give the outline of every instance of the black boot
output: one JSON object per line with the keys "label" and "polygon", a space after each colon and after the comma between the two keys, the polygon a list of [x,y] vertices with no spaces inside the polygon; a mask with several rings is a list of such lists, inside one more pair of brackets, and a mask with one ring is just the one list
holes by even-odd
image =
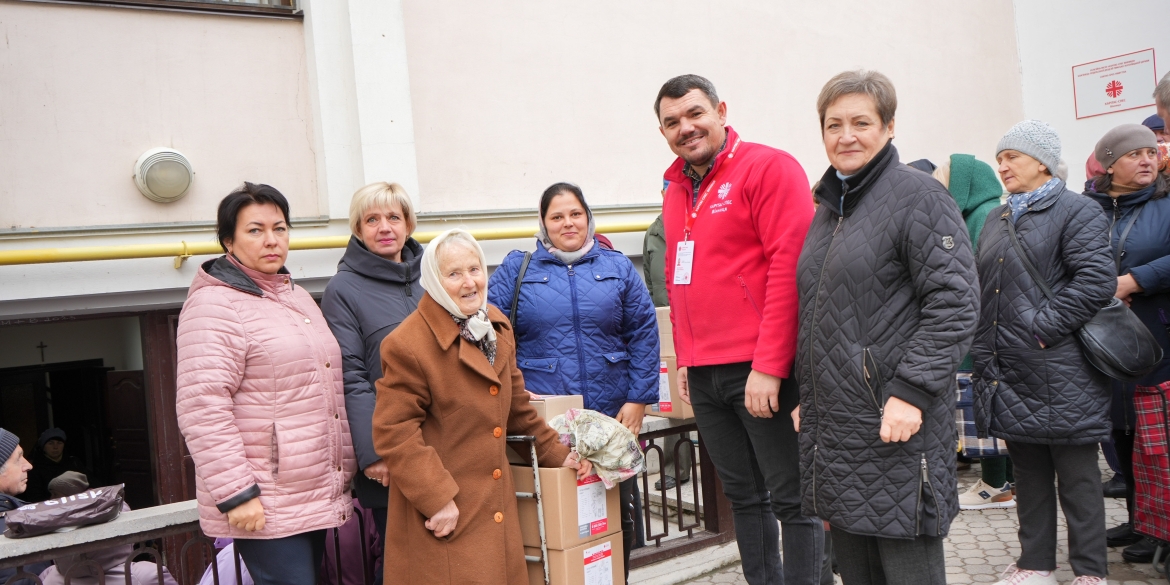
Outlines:
{"label": "black boot", "polygon": [[1157,546],[1157,542],[1149,538],[1144,538],[1139,542],[1127,547],[1122,552],[1122,556],[1125,561],[1132,563],[1151,563]]}
{"label": "black boot", "polygon": [[1115,474],[1111,479],[1103,483],[1103,493],[1105,498],[1125,498],[1127,494],[1127,484],[1124,477],[1120,474]]}
{"label": "black boot", "polygon": [[1112,547],[1122,547],[1132,545],[1141,542],[1144,537],[1134,532],[1130,523],[1127,522],[1106,531],[1107,542],[1107,546]]}

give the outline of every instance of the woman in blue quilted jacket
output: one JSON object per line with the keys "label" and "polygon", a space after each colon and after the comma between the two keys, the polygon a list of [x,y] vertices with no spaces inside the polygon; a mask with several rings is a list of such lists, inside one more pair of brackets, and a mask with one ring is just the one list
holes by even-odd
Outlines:
{"label": "woman in blue quilted jacket", "polygon": [[[648,291],[631,261],[619,252],[601,246],[596,242],[593,216],[578,186],[559,182],[546,189],[541,198],[538,242],[525,267],[526,253],[514,251],[508,255],[489,281],[489,301],[509,316],[514,324],[517,347],[516,360],[530,392],[547,395],[582,395],[585,407],[615,418],[638,435],[647,403],[658,401],[659,347],[654,306]],[[633,479],[620,483],[626,572],[633,539]],[[519,279],[515,315],[511,310]]]}

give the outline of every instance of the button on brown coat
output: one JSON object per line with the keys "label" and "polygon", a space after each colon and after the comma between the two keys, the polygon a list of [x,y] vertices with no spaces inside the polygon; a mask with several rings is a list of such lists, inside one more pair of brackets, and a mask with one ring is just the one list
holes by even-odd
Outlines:
{"label": "button on brown coat", "polygon": [[[570,452],[530,405],[515,358],[515,341],[508,320],[495,306],[489,307],[488,316],[497,333],[497,354],[493,367],[477,346],[459,336],[459,328],[447,311],[426,294],[415,311],[381,343],[383,378],[377,382],[377,399],[373,423],[374,448],[389,466],[391,480],[386,536],[385,581],[389,583],[437,585],[442,584],[528,585],[515,493],[510,473],[494,473],[507,468],[506,435],[536,435],[540,466],[559,467]],[[453,498],[460,512],[454,533],[439,540],[423,524]]]}

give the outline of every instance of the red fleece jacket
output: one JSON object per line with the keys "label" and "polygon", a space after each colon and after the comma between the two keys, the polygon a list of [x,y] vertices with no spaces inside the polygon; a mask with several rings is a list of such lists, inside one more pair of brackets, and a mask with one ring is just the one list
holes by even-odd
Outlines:
{"label": "red fleece jacket", "polygon": [[687,217],[692,213],[692,182],[683,172],[684,160],[676,160],[663,176],[670,183],[664,198],[663,215],[666,243],[666,278],[678,365],[689,367],[751,361],[754,370],[783,378],[790,376],[796,348],[798,305],[796,265],[814,210],[807,177],[799,163],[790,154],[764,145],[740,141],[738,134],[729,126],[727,142],[699,187],[700,198],[711,181],[716,181],[695,220],[689,240],[695,241],[691,284],[673,285],[678,242],[682,241]]}

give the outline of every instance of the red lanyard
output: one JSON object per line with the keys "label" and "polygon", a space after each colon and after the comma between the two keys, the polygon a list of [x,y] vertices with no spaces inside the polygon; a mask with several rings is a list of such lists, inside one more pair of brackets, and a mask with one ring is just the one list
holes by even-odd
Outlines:
{"label": "red lanyard", "polygon": [[684,241],[688,240],[695,221],[712,188],[717,184],[717,180],[731,164],[732,160],[741,141],[738,137],[719,171],[718,175],[713,176],[710,182],[688,217],[687,216],[684,232]]}

